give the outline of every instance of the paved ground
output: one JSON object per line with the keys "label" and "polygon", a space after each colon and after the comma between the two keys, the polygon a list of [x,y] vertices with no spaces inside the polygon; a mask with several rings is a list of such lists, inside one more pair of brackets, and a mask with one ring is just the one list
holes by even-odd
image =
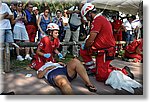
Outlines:
{"label": "paved ground", "polygon": [[[3,77],[3,81],[1,81],[1,84],[5,85],[4,86],[3,88],[4,92],[8,92],[13,91],[16,93],[14,94],[27,94],[31,95],[35,94],[37,95],[41,94],[48,95],[53,94],[51,95],[56,94],[60,95],[61,94],[60,90],[56,87],[54,87],[49,84],[43,79],[38,79],[36,76],[36,71],[31,70],[27,70],[25,71],[23,70],[16,73],[17,72],[6,73],[2,75]],[[106,85],[102,82],[97,82],[94,77],[90,76],[90,79],[97,88],[98,89],[96,93],[89,92],[85,86],[84,85],[82,81],[79,76],[72,82],[72,84],[73,90],[76,95],[113,95],[120,94],[118,95],[127,94],[131,94],[124,90],[120,91],[119,90],[115,90],[111,87],[107,85]],[[131,69],[135,76],[135,80],[141,83],[142,85],[143,81],[143,64],[141,63],[126,62],[119,60],[121,59],[117,59],[112,61],[112,65],[118,67],[122,68],[123,67],[126,65],[128,65]],[[142,95],[143,93],[143,88],[139,88],[141,89],[135,89],[135,94]],[[25,78],[26,74],[30,74],[31,72],[32,76],[33,77],[26,77]]]}

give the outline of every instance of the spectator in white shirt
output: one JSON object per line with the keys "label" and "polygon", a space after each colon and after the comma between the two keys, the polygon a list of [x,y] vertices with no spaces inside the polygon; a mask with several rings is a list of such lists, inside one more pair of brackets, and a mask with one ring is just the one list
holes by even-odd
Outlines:
{"label": "spectator in white shirt", "polygon": [[13,15],[10,9],[6,3],[2,3],[1,0],[0,1],[0,35],[1,33],[0,41],[1,43],[6,42],[14,42],[13,37],[13,35],[11,29],[12,29],[11,26],[11,22],[9,22],[13,19]]}
{"label": "spectator in white shirt", "polygon": [[126,22],[125,20],[123,24],[125,30],[126,36],[126,38],[127,46],[130,42],[131,41],[133,40],[132,32],[132,28],[131,24],[132,20],[131,17],[127,17],[127,18]]}
{"label": "spectator in white shirt", "polygon": [[66,30],[69,29],[69,20],[67,12],[67,10],[64,10],[62,18],[63,22],[64,31],[64,35],[65,37]]}
{"label": "spectator in white shirt", "polygon": [[131,25],[133,30],[133,36],[135,40],[136,38],[136,40],[140,38],[141,38],[141,33],[140,29],[142,26],[142,25],[139,19],[137,19],[135,15],[132,15],[131,17],[133,21],[132,21]]}

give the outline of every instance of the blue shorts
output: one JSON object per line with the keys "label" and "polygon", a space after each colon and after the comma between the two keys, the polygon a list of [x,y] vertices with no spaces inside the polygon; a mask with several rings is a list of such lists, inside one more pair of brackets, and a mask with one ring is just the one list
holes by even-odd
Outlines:
{"label": "blue shorts", "polygon": [[0,39],[0,43],[8,42],[9,43],[14,42],[13,35],[13,34],[11,30],[12,29],[0,29],[1,38]]}
{"label": "blue shorts", "polygon": [[61,75],[65,75],[69,81],[70,83],[75,77],[76,79],[77,73],[76,73],[74,77],[70,77],[68,74],[67,69],[66,67],[61,67],[63,68],[59,68],[55,69],[48,73],[47,79],[50,84],[54,86],[56,86],[54,79],[56,76]]}

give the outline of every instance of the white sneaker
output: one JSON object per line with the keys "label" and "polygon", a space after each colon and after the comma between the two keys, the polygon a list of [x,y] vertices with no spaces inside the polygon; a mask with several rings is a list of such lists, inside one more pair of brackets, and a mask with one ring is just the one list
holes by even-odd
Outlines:
{"label": "white sneaker", "polygon": [[32,59],[28,53],[25,57],[25,59],[32,60]]}
{"label": "white sneaker", "polygon": [[22,61],[25,59],[20,55],[18,55],[17,58],[17,60]]}
{"label": "white sneaker", "polygon": [[73,55],[73,57],[77,58],[79,56],[77,55]]}

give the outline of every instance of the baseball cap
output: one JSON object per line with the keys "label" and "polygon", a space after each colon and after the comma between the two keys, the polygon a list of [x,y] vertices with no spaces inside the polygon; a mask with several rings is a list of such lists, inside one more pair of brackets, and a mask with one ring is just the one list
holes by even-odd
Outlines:
{"label": "baseball cap", "polygon": [[33,7],[33,11],[35,10],[39,10],[38,9],[37,7]]}

